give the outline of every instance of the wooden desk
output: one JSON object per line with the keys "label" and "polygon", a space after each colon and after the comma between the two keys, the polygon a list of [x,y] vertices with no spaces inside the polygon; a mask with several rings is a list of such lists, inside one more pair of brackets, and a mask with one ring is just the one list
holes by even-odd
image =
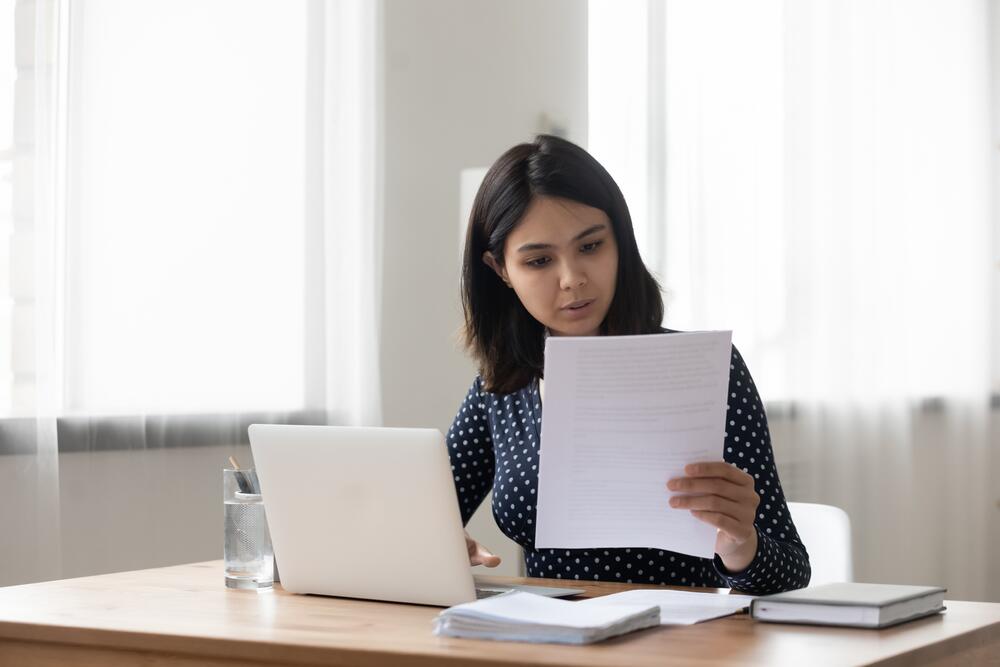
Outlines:
{"label": "wooden desk", "polygon": [[[929,663],[1000,664],[1000,604],[951,601],[945,614],[880,631],[757,623],[742,615],[691,626],[651,628],[589,646],[542,645],[435,637],[430,624],[440,608],[287,594],[279,588],[267,593],[226,590],[220,561],[203,563],[0,588],[0,665],[219,665],[495,665],[530,664],[555,665],[611,665],[716,664],[769,665],[924,664]],[[569,585],[587,589],[589,597],[640,586],[544,579],[546,585]],[[492,582],[530,581],[516,578],[483,577]]]}

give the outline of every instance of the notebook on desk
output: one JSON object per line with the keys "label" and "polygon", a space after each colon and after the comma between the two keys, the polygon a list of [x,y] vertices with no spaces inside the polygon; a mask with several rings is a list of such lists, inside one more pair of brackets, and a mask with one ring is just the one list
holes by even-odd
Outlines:
{"label": "notebook on desk", "polygon": [[251,424],[249,437],[283,589],[292,592],[446,606],[455,605],[516,589],[554,598],[583,593],[578,589],[525,586],[477,586],[471,571],[452,473],[443,435],[435,429],[374,428]]}
{"label": "notebook on desk", "polygon": [[874,628],[883,628],[945,611],[943,600],[946,589],[941,587],[842,582],[811,587],[755,598],[751,605],[751,617],[763,621]]}

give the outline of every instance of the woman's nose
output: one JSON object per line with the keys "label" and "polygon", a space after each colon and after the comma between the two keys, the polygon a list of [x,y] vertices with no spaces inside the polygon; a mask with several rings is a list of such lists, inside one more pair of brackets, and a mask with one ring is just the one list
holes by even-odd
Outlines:
{"label": "woman's nose", "polygon": [[582,269],[571,262],[564,263],[562,272],[560,276],[560,288],[564,290],[574,289],[585,285],[587,281],[585,273]]}

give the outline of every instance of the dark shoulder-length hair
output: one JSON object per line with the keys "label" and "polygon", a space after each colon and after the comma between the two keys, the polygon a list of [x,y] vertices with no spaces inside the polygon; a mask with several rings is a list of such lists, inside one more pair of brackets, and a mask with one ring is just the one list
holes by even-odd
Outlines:
{"label": "dark shoulder-length hair", "polygon": [[527,312],[517,296],[481,258],[486,250],[503,266],[505,241],[524,215],[534,197],[543,195],[568,199],[603,211],[610,219],[619,254],[615,295],[599,331],[603,336],[659,333],[664,311],[660,287],[643,263],[636,244],[631,218],[621,190],[600,163],[579,146],[555,136],[540,135],[532,142],[517,145],[505,152],[489,169],[475,197],[468,224],[461,287],[465,324],[465,343],[479,366],[484,391],[503,394],[519,390],[543,374],[545,327]]}

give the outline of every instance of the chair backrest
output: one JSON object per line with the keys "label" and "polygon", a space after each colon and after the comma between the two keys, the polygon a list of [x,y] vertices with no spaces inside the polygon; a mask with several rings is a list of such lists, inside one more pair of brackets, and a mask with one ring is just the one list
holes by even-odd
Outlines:
{"label": "chair backrest", "polygon": [[835,506],[810,503],[788,502],[788,508],[799,535],[809,554],[812,573],[810,585],[816,585],[834,582],[848,582],[853,580],[852,549],[849,517],[845,511]]}

